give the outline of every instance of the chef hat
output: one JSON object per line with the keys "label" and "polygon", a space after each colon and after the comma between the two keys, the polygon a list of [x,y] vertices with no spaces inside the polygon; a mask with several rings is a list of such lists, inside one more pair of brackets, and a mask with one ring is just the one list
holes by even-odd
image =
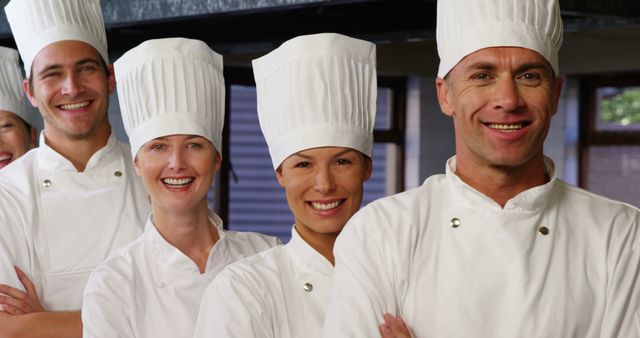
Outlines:
{"label": "chef hat", "polygon": [[163,136],[180,134],[201,136],[209,140],[220,154],[221,148],[221,135],[224,122],[224,111],[225,91],[222,56],[213,51],[203,41],[181,38],[167,38],[147,41],[130,50],[114,63],[119,102],[125,129],[130,140],[132,154],[134,158],[141,147],[148,141]]}
{"label": "chef hat", "polygon": [[331,146],[352,148],[370,157],[372,153],[373,139],[372,133],[375,119],[377,90],[375,45],[369,42],[331,33],[295,37],[270,53],[253,61],[253,66],[257,92],[259,122],[268,145],[274,169],[278,168],[287,157],[300,151],[311,148]]}
{"label": "chef hat", "polygon": [[444,78],[452,68],[466,56],[478,50],[490,47],[522,47],[538,52],[550,63],[555,73],[559,73],[558,58],[558,52],[562,43],[563,29],[559,6],[557,0],[439,0],[437,4],[437,42],[440,61],[438,76]]}
{"label": "chef hat", "polygon": [[55,42],[67,40],[77,40],[93,46],[99,53],[104,61],[108,64],[107,42],[101,8],[99,0],[11,0],[5,8],[6,15],[19,51],[24,63],[25,74],[30,78],[32,63],[37,54],[45,47]]}
{"label": "chef hat", "polygon": [[12,48],[0,47],[0,110],[8,111],[13,113],[20,117],[32,126],[33,124],[33,116],[26,104],[26,99],[23,90],[23,79],[21,71],[19,67],[19,59],[18,52]]}

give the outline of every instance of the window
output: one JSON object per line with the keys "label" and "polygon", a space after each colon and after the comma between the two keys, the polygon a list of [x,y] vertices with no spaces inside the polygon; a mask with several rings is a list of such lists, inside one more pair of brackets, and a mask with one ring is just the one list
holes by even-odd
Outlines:
{"label": "window", "polygon": [[[228,89],[227,93],[228,111],[226,124],[227,134],[224,148],[228,149],[227,160],[221,171],[221,176],[218,209],[228,228],[241,231],[255,231],[277,236],[285,243],[289,240],[294,219],[287,205],[284,191],[276,181],[267,146],[259,126],[256,104],[256,91],[251,79],[241,76],[242,72],[237,71],[226,76]],[[404,80],[402,78],[379,79],[378,98],[374,137],[373,173],[370,179],[366,182],[363,204],[392,193],[398,192],[403,186],[403,154]]]}
{"label": "window", "polygon": [[581,111],[586,112],[580,115],[586,118],[582,124],[582,141],[580,185],[593,192],[638,206],[640,202],[640,194],[637,188],[640,184],[640,82],[636,76],[625,75],[624,77],[610,77],[590,78],[584,79],[582,91],[583,95]]}

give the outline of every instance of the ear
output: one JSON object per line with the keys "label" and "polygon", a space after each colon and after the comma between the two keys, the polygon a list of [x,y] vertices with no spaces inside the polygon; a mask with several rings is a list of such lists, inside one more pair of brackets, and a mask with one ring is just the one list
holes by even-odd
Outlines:
{"label": "ear", "polygon": [[365,170],[363,177],[363,182],[367,181],[371,176],[372,172],[372,160],[368,157],[363,155],[365,158],[366,167]]}
{"label": "ear", "polygon": [[452,103],[449,95],[451,90],[448,80],[437,77],[436,80],[436,85],[438,101],[442,112],[448,116],[453,116],[454,111]]}
{"label": "ear", "polygon": [[220,156],[218,152],[214,150],[215,154],[214,159],[214,163],[213,172],[214,174],[218,172],[220,170],[221,166],[222,157]]}
{"label": "ear", "polygon": [[31,127],[30,132],[30,144],[32,148],[35,147],[36,147],[37,143],[38,132],[36,128],[35,127]]}
{"label": "ear", "polygon": [[553,106],[551,107],[552,109],[552,117],[557,111],[561,94],[563,86],[563,78],[559,76],[557,76],[554,83],[552,102]]}
{"label": "ear", "polygon": [[23,81],[23,89],[27,97],[31,104],[34,108],[38,108],[38,102],[32,94],[32,88],[30,88],[29,80],[25,79]]}
{"label": "ear", "polygon": [[134,166],[136,173],[139,177],[142,177],[142,171],[140,167],[138,155],[137,157],[137,154],[134,160]]}
{"label": "ear", "polygon": [[116,83],[114,69],[113,64],[109,64],[107,67],[108,72],[107,77],[107,79],[109,94],[112,94],[115,89]]}
{"label": "ear", "polygon": [[286,182],[285,178],[282,174],[282,170],[280,166],[275,172],[276,176],[276,178],[281,187],[286,188]]}

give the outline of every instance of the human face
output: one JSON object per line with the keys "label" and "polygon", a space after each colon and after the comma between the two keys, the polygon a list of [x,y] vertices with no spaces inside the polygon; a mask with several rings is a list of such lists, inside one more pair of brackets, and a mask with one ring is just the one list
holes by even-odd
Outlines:
{"label": "human face", "polygon": [[301,151],[287,158],[276,172],[276,176],[280,185],[284,188],[288,204],[295,218],[296,229],[303,238],[326,235],[336,236],[355,212],[360,208],[363,195],[363,183],[371,176],[371,161],[361,153],[352,149],[340,147],[322,147]]}
{"label": "human face", "polygon": [[112,67],[108,67],[108,74],[106,74],[100,54],[91,46],[83,42],[72,40],[67,40],[51,44],[41,50],[36,56],[32,64],[31,81],[25,80],[24,85],[27,96],[34,107],[38,108],[44,119],[45,134],[48,139],[57,139],[61,138],[75,140],[89,139],[103,128],[109,128],[107,111],[109,102],[109,94],[113,92],[115,84]]}
{"label": "human face", "polygon": [[35,129],[34,131],[27,129],[21,118],[11,112],[0,110],[0,170],[16,159],[24,155],[27,151],[35,146]]}
{"label": "human face", "polygon": [[150,196],[154,211],[161,209],[169,212],[192,211],[202,207],[207,208],[207,193],[211,185],[214,173],[220,169],[220,157],[212,144],[206,138],[192,135],[172,135],[154,139],[144,144],[139,150],[134,163],[137,174],[143,178],[143,182]]}
{"label": "human face", "polygon": [[534,163],[542,163],[542,149],[550,124],[557,107],[563,80],[556,78],[549,63],[538,53],[528,49],[513,47],[497,47],[479,50],[467,56],[454,67],[449,74],[447,80],[437,79],[438,98],[442,111],[453,118],[455,128],[457,164],[475,167],[521,168]]}

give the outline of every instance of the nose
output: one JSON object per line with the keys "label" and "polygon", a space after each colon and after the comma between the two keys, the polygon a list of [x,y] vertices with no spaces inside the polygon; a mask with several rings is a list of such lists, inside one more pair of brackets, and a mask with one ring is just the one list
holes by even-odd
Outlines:
{"label": "nose", "polygon": [[513,78],[505,78],[498,80],[494,88],[493,98],[494,104],[493,102],[494,109],[503,110],[507,112],[513,112],[518,108],[522,106],[523,102],[521,95],[517,86]]}
{"label": "nose", "polygon": [[61,91],[63,95],[74,97],[76,96],[84,90],[84,87],[76,74],[70,74],[63,80]]}
{"label": "nose", "polygon": [[325,167],[327,168],[321,168],[316,172],[315,179],[315,187],[316,191],[323,193],[328,193],[332,191],[336,188],[334,179],[333,174],[330,169],[331,168]]}
{"label": "nose", "polygon": [[171,153],[169,159],[169,164],[168,162],[169,169],[175,171],[179,171],[186,168],[185,162],[184,155],[182,152],[182,149],[176,147]]}

